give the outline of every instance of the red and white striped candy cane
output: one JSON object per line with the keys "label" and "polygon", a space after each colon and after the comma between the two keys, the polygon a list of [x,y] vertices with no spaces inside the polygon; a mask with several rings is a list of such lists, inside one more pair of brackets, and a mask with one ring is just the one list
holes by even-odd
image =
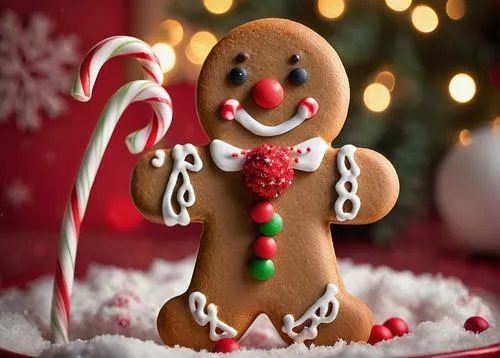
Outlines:
{"label": "red and white striped candy cane", "polygon": [[127,36],[115,36],[106,39],[100,42],[89,51],[82,62],[74,78],[72,89],[72,96],[79,101],[84,102],[90,100],[95,82],[98,74],[101,68],[109,59],[121,56],[136,58],[141,64],[145,74],[145,78],[159,84],[163,83],[163,73],[158,59],[148,44],[136,38]]}
{"label": "red and white striped candy cane", "polygon": [[68,342],[70,300],[74,276],[75,263],[80,229],[93,183],[106,148],[116,125],[123,113],[130,104],[136,102],[147,102],[153,107],[153,117],[147,126],[129,135],[126,141],[129,152],[138,153],[154,145],[164,136],[170,125],[172,117],[172,106],[170,97],[164,88],[160,85],[148,80],[139,80],[130,82],[119,89],[108,101],[95,129],[85,153],[70,196],[65,211],[61,232],[59,254],[54,284],[51,317],[51,327],[54,343]]}

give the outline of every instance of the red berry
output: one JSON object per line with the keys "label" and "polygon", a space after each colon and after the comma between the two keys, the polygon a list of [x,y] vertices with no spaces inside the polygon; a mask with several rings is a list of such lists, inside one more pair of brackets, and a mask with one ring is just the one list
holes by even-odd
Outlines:
{"label": "red berry", "polygon": [[243,170],[245,185],[256,194],[264,198],[275,198],[286,190],[291,184],[293,179],[294,171],[289,155],[288,157],[289,149],[279,147],[269,144],[264,144],[256,147],[247,153],[246,161],[243,165]]}
{"label": "red berry", "polygon": [[214,343],[212,347],[212,352],[217,353],[230,353],[234,351],[240,350],[240,344],[235,340],[231,338],[222,338]]}
{"label": "red berry", "polygon": [[270,221],[273,216],[275,211],[273,206],[270,202],[264,201],[255,205],[252,209],[250,214],[253,221],[257,223],[265,223],[269,221]]}
{"label": "red berry", "polygon": [[393,338],[393,335],[390,330],[386,327],[382,325],[374,325],[372,328],[370,336],[368,340],[368,343],[373,345],[384,340],[388,340]]}
{"label": "red berry", "polygon": [[275,254],[277,249],[277,245],[275,240],[273,238],[266,236],[261,236],[255,241],[253,249],[255,254],[258,258],[265,259],[271,259]]}
{"label": "red berry", "polygon": [[489,324],[487,320],[479,316],[474,316],[467,319],[464,324],[464,329],[468,331],[471,331],[476,333],[480,333],[488,329],[489,328]]}
{"label": "red berry", "polygon": [[396,317],[392,317],[394,318],[390,318],[384,322],[383,326],[387,327],[391,332],[393,336],[402,336],[408,333],[409,331],[408,326],[405,321],[400,318]]}

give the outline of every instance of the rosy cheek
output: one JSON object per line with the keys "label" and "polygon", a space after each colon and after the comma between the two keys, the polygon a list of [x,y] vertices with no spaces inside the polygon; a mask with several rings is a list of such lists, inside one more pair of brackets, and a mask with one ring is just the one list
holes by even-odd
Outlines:
{"label": "rosy cheek", "polygon": [[225,100],[221,103],[220,110],[221,115],[223,119],[227,120],[231,120],[235,119],[236,111],[241,108],[241,106],[239,102],[235,99],[230,98]]}

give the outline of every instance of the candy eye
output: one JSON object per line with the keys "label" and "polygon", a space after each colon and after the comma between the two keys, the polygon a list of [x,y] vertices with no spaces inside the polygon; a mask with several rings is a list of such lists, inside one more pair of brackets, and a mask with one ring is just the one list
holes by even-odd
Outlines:
{"label": "candy eye", "polygon": [[247,73],[245,69],[241,67],[233,67],[229,73],[229,79],[232,83],[236,85],[240,85],[244,83],[247,79]]}
{"label": "candy eye", "polygon": [[291,83],[298,85],[304,84],[306,82],[308,78],[308,74],[306,70],[302,68],[294,68],[289,74],[288,78]]}

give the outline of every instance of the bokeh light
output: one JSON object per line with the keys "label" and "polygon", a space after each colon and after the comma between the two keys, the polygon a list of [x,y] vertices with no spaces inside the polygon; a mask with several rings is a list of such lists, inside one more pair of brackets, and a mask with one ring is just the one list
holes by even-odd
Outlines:
{"label": "bokeh light", "polygon": [[161,42],[153,45],[152,47],[153,51],[160,61],[160,65],[164,74],[169,71],[174,67],[176,60],[176,56],[175,52],[172,47],[166,43]]}
{"label": "bokeh light", "polygon": [[161,27],[165,30],[166,34],[166,36],[165,40],[169,45],[174,46],[175,46],[181,42],[183,37],[183,27],[177,20],[169,19],[167,20],[166,20],[161,23]]}
{"label": "bokeh light", "polygon": [[465,1],[463,0],[448,0],[446,4],[446,12],[449,17],[454,20],[458,20],[462,18],[465,14],[466,8]]}
{"label": "bokeh light", "polygon": [[215,36],[211,33],[207,31],[201,31],[194,34],[191,39],[186,49],[186,56],[192,63],[197,64],[202,64],[212,48],[216,44],[217,40]]}
{"label": "bokeh light", "polygon": [[372,83],[366,87],[363,95],[363,99],[365,104],[368,109],[374,112],[381,112],[387,109],[390,103],[391,99],[390,91],[387,87],[382,84],[378,83]]}
{"label": "bokeh light", "polygon": [[393,73],[389,71],[385,70],[378,73],[375,78],[375,82],[379,83],[385,86],[390,91],[394,90],[395,82],[395,77]]}
{"label": "bokeh light", "polygon": [[385,0],[386,5],[391,9],[398,12],[401,12],[406,10],[411,6],[412,0]]}
{"label": "bokeh light", "polygon": [[458,140],[459,138],[459,143],[464,146],[467,146],[471,144],[472,140],[470,131],[468,129],[464,129],[459,132]]}
{"label": "bokeh light", "polygon": [[498,116],[494,118],[492,122],[492,128],[496,131],[500,130],[500,116]]}
{"label": "bokeh light", "polygon": [[476,85],[474,79],[469,75],[464,73],[460,73],[453,76],[449,83],[449,91],[451,98],[460,103],[465,103],[470,101],[474,96],[476,92]]}
{"label": "bokeh light", "polygon": [[411,19],[414,26],[417,30],[423,33],[429,33],[433,31],[437,28],[439,21],[437,14],[431,7],[424,5],[419,5],[414,8],[411,14]]}
{"label": "bokeh light", "polygon": [[231,7],[233,3],[233,0],[203,0],[203,4],[208,11],[214,14],[222,14],[227,12]]}
{"label": "bokeh light", "polygon": [[131,231],[136,229],[142,224],[143,220],[141,215],[136,208],[128,196],[117,198],[106,204],[106,220],[109,225],[114,229],[118,231],[125,232]]}
{"label": "bokeh light", "polygon": [[341,16],[345,10],[345,0],[317,0],[317,10],[320,15],[328,19],[333,19],[337,18]]}

